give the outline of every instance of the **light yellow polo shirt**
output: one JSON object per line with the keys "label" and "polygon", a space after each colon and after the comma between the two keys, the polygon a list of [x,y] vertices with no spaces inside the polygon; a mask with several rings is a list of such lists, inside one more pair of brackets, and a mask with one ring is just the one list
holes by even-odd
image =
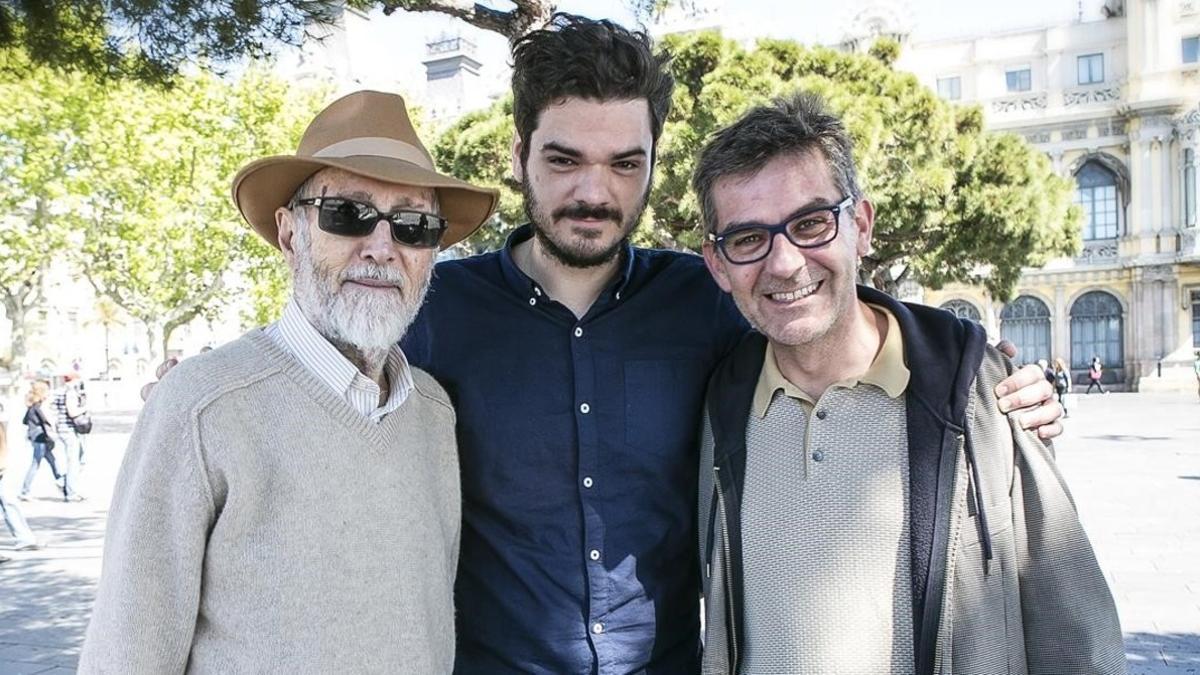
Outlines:
{"label": "light yellow polo shirt", "polygon": [[[910,371],[904,362],[903,339],[897,320],[888,310],[880,306],[868,304],[872,309],[886,316],[888,329],[883,345],[868,369],[861,377],[847,379],[834,383],[830,388],[837,387],[852,388],[861,383],[872,384],[879,387],[891,398],[898,398],[907,387],[910,377]],[[752,411],[761,419],[765,417],[775,392],[781,390],[786,395],[801,402],[809,412],[816,404],[812,397],[787,380],[780,371],[775,359],[772,345],[768,343],[762,368],[755,392]]]}

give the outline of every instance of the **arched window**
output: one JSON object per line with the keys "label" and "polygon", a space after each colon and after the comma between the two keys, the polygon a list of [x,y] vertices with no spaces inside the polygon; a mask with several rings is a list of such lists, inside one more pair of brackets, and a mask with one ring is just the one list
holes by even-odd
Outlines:
{"label": "arched window", "polygon": [[965,318],[977,322],[981,322],[981,315],[977,308],[972,304],[964,300],[954,299],[943,303],[940,308],[950,312],[959,318]]}
{"label": "arched window", "polygon": [[1001,337],[1014,343],[1018,350],[1017,360],[1024,363],[1032,363],[1042,359],[1051,360],[1051,331],[1050,312],[1045,304],[1036,298],[1027,296],[1020,296],[1004,306],[1001,315]]}
{"label": "arched window", "polygon": [[1094,291],[1083,294],[1075,301],[1070,310],[1071,324],[1072,368],[1087,368],[1093,356],[1099,356],[1103,365],[1108,368],[1123,368],[1122,332],[1123,326],[1122,310],[1118,300],[1108,292]]}
{"label": "arched window", "polygon": [[1118,217],[1119,209],[1117,179],[1116,175],[1096,161],[1088,161],[1076,174],[1077,187],[1076,202],[1084,209],[1083,240],[1111,239],[1118,237]]}

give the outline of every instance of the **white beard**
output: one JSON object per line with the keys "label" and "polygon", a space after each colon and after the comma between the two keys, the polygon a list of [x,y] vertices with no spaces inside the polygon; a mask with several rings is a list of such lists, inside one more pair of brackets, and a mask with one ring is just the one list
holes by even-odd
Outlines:
{"label": "white beard", "polygon": [[[417,288],[412,288],[399,271],[366,263],[349,267],[338,274],[314,261],[307,241],[300,241],[296,249],[296,267],[294,271],[294,293],[297,303],[318,332],[335,345],[345,345],[364,352],[386,351],[399,342],[421,307],[431,277],[432,265]],[[364,279],[383,280],[396,286],[396,291],[381,292],[344,284],[345,280]]]}

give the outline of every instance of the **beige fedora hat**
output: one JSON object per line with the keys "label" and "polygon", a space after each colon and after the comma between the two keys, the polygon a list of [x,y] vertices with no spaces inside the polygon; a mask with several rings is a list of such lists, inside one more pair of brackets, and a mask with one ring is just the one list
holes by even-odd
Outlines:
{"label": "beige fedora hat", "polygon": [[374,91],[358,91],[338,99],[318,114],[304,132],[295,155],[272,156],[253,161],[242,168],[234,178],[232,188],[234,201],[246,221],[268,242],[278,247],[275,210],[287,204],[302,183],[322,168],[335,167],[354,174],[390,183],[432,188],[437,192],[441,213],[449,223],[441,246],[448,247],[473,234],[491,215],[497,206],[499,195],[497,190],[479,187],[437,172],[430,155],[418,137],[409,118],[404,100],[398,95]]}

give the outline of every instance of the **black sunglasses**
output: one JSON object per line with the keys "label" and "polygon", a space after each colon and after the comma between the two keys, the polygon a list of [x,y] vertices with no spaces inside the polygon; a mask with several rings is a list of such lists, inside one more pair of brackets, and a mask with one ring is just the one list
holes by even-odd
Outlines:
{"label": "black sunglasses", "polygon": [[836,204],[808,209],[792,215],[787,221],[773,225],[765,225],[754,223],[736,227],[719,234],[710,233],[706,236],[724,255],[729,262],[741,265],[756,263],[766,258],[771,252],[776,234],[782,233],[791,244],[802,249],[818,248],[832,242],[838,235],[840,214],[853,205],[853,197],[847,196]]}
{"label": "black sunglasses", "polygon": [[321,230],[332,234],[349,237],[363,237],[372,233],[380,220],[386,220],[390,224],[392,237],[397,243],[416,248],[437,248],[448,227],[447,220],[439,215],[412,210],[398,209],[384,214],[372,204],[347,198],[323,196],[296,200],[293,206],[313,206],[319,209],[318,226]]}

